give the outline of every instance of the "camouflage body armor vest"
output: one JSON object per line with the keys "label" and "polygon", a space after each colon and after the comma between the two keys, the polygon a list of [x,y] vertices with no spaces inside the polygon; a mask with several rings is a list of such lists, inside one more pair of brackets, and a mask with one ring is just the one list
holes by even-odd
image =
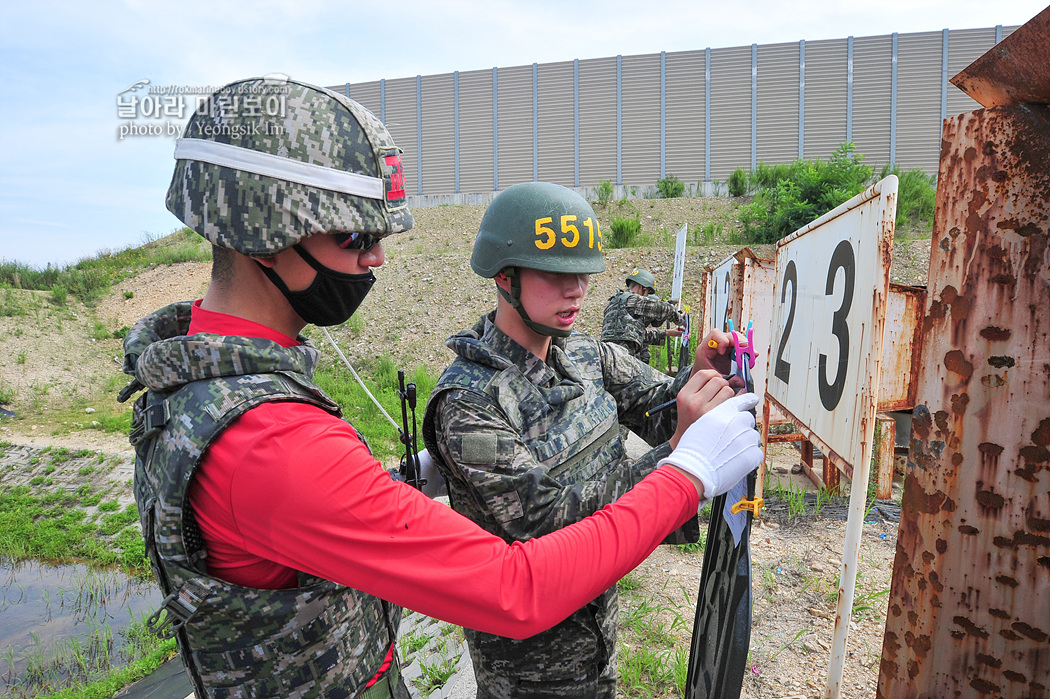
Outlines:
{"label": "camouflage body armor vest", "polygon": [[[338,417],[341,409],[311,380],[319,352],[307,344],[285,349],[268,340],[200,334],[186,337],[190,316],[190,303],[173,304],[139,321],[125,340],[125,371],[136,379],[120,393],[123,401],[142,388],[150,389],[135,402],[131,434],[136,453],[134,488],[148,558],[166,599],[148,623],[161,637],[175,637],[199,698],[260,697],[341,698],[359,696],[379,669],[396,634],[402,609],[359,591],[300,572],[298,588],[274,590],[249,588],[228,583],[207,574],[206,550],[187,494],[204,451],[239,415],[267,401],[297,401],[315,405]],[[390,691],[398,699],[408,696],[399,678]]]}
{"label": "camouflage body armor vest", "polygon": [[645,323],[640,321],[630,314],[627,307],[627,302],[634,293],[630,291],[622,291],[610,297],[603,314],[601,341],[619,344],[625,347],[636,357],[645,363],[649,363],[651,354],[645,336]]}
{"label": "camouflage body armor vest", "polygon": [[[591,478],[599,471],[613,468],[627,457],[619,438],[616,400],[605,390],[601,364],[595,340],[575,332],[567,338],[553,338],[549,363],[556,367],[561,379],[556,386],[539,386],[530,381],[516,364],[495,352],[480,337],[485,318],[474,329],[450,338],[447,345],[459,356],[443,374],[429,399],[423,422],[424,442],[446,477],[452,507],[490,532],[511,542],[485,504],[457,478],[451,478],[448,465],[443,463],[437,443],[435,417],[440,394],[455,389],[470,391],[498,407],[526,444],[533,457],[547,469],[547,475],[565,486]],[[594,678],[614,661],[618,607],[615,585],[553,628],[521,641],[464,628],[479,686],[490,688],[510,682],[546,683],[571,682],[571,678]],[[625,482],[622,493],[635,484]]]}

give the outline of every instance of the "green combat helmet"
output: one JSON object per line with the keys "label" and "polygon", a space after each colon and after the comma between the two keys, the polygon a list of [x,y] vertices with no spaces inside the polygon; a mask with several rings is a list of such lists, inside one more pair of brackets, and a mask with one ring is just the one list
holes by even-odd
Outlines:
{"label": "green combat helmet", "polygon": [[629,276],[627,276],[625,281],[629,283],[633,282],[644,288],[648,289],[651,294],[656,294],[655,282],[655,278],[653,274],[647,270],[635,268]]}
{"label": "green combat helmet", "polygon": [[524,268],[548,272],[576,274],[592,274],[604,271],[600,225],[591,205],[579,194],[562,186],[545,182],[527,182],[511,186],[495,197],[489,205],[481,222],[471,258],[471,266],[478,275],[491,279],[504,270],[511,282],[510,293],[497,286],[501,295],[514,307],[529,328],[543,335],[563,337],[569,335],[569,330],[554,328],[534,322],[527,314],[520,301],[521,290],[519,269]]}
{"label": "green combat helmet", "polygon": [[198,107],[175,146],[176,164],[165,206],[189,227],[214,244],[251,256],[271,256],[315,234],[338,232],[361,232],[380,238],[412,228],[413,219],[406,202],[404,175],[400,154],[385,126],[360,104],[329,90],[279,76],[238,81],[220,88]]}

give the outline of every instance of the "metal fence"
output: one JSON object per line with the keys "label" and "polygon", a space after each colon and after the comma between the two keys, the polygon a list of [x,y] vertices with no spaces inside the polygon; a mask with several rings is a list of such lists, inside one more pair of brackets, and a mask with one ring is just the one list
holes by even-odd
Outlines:
{"label": "metal fence", "polygon": [[999,27],[927,32],[609,57],[380,80],[331,87],[362,103],[384,121],[404,153],[407,191],[424,203],[485,203],[493,192],[520,181],[545,180],[576,188],[592,188],[605,179],[618,186],[617,194],[641,194],[671,173],[688,185],[691,193],[712,193],[736,169],[808,158],[826,158],[840,144],[851,140],[876,171],[886,163],[937,173],[942,119],[980,107],[947,81],[1017,28]]}

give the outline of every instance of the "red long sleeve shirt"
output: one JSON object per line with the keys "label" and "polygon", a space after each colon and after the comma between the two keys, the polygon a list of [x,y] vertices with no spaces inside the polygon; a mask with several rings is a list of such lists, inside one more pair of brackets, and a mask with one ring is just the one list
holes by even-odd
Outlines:
{"label": "red long sleeve shirt", "polygon": [[[269,402],[248,411],[222,433],[205,454],[189,492],[207,548],[210,574],[243,586],[268,588],[295,587],[297,569],[337,582],[433,617],[489,633],[518,638],[528,637],[559,622],[639,564],[672,531],[698,510],[697,491],[686,477],[673,469],[657,469],[618,501],[581,522],[534,540],[509,544],[404,483],[393,481],[346,423],[316,407],[297,403]],[[288,347],[295,340],[247,320],[201,309],[199,300],[194,306],[189,332],[264,337]]]}

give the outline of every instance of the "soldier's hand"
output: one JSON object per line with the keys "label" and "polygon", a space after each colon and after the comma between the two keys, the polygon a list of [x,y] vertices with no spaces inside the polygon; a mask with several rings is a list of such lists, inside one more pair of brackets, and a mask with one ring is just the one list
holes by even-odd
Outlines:
{"label": "soldier's hand", "polygon": [[659,462],[659,466],[670,465],[696,477],[703,485],[701,504],[727,492],[746,475],[762,463],[763,457],[754,417],[750,412],[759,402],[758,396],[753,393],[745,393],[725,401],[693,423],[681,438],[672,454]]}
{"label": "soldier's hand", "polygon": [[681,337],[684,332],[684,327],[679,327],[677,328],[669,328],[664,330],[666,337]]}
{"label": "soldier's hand", "polygon": [[706,369],[693,374],[676,396],[677,424],[675,433],[669,441],[673,449],[690,426],[705,414],[734,396],[735,390],[717,371]]}
{"label": "soldier's hand", "polygon": [[[729,354],[733,344],[732,337],[728,334],[713,328],[699,343],[691,372],[694,375],[701,370],[713,370],[722,375],[732,374],[733,364]],[[735,389],[741,389],[746,388],[744,380],[734,375],[730,381],[730,385]]]}

